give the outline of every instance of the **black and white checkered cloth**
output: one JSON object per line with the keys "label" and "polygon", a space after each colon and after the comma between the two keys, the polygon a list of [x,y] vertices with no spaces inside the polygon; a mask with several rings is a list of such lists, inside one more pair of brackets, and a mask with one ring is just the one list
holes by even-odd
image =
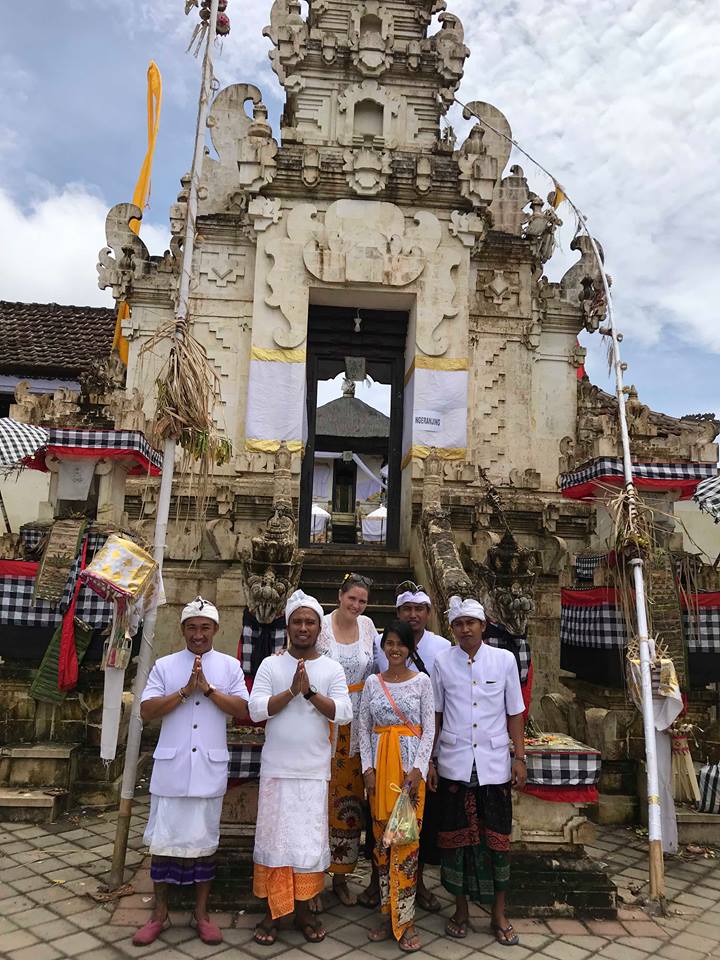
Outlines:
{"label": "black and white checkered cloth", "polygon": [[696,611],[683,610],[683,624],[689,653],[705,653],[720,654],[720,607],[701,607]]}
{"label": "black and white checkered cloth", "polygon": [[[0,624],[31,627],[53,627],[59,624],[71,601],[80,568],[81,557],[79,554],[71,568],[60,602],[56,606],[45,600],[40,600],[33,604],[32,600],[35,581],[33,577],[0,577]],[[79,592],[75,615],[93,628],[103,628],[111,622],[113,614],[113,605],[103,599],[88,587],[82,586]]]}
{"label": "black and white checkered cloth", "polygon": [[716,523],[720,523],[720,476],[713,476],[699,484],[694,494],[693,498],[698,504],[701,510],[711,515],[714,519]]}
{"label": "black and white checkered cloth", "polygon": [[128,431],[50,428],[48,446],[78,447],[88,449],[105,449],[132,450],[138,453],[154,467],[161,471],[162,465],[162,454],[150,446],[143,433],[139,431]]}
{"label": "black and white checkered cloth", "polygon": [[490,622],[483,637],[484,641],[493,646],[509,650],[515,657],[518,667],[521,685],[526,683],[531,661],[531,651],[527,638],[523,636],[512,636],[502,625]]}
{"label": "black and white checkered cloth", "polygon": [[244,673],[250,677],[254,676],[261,661],[265,657],[283,649],[286,642],[286,628],[284,616],[269,624],[260,624],[246,607],[243,614],[243,622],[241,638],[238,653],[238,658],[241,662]]}
{"label": "black and white checkered cloth", "polygon": [[607,553],[602,554],[586,556],[577,556],[575,560],[575,575],[577,580],[586,581],[592,581],[594,577],[594,570],[607,560]]}
{"label": "black and white checkered cloth", "polygon": [[230,745],[229,750],[230,755],[228,775],[230,779],[259,779],[262,747],[254,745]]}
{"label": "black and white checkered cloth", "polygon": [[[695,480],[702,481],[717,474],[717,466],[713,464],[693,462],[684,463],[633,463],[633,475],[635,479],[647,479],[675,481],[680,480]],[[576,486],[607,477],[624,477],[623,463],[621,458],[598,458],[569,473],[560,474],[560,490],[564,491]]]}
{"label": "black and white checkered cloth", "polygon": [[[27,552],[32,553],[50,531],[50,527],[39,527],[30,525],[26,525],[20,528],[19,533],[20,540]],[[105,542],[107,538],[107,534],[101,533],[96,533],[91,530],[88,535],[88,543],[86,560],[86,564],[90,562],[95,553]]]}
{"label": "black and white checkered cloth", "polygon": [[560,629],[560,641],[562,645],[600,649],[624,648],[626,644],[626,635],[624,619],[621,610],[616,605],[600,604],[596,606],[575,606],[563,604],[561,608]]}
{"label": "black and white checkered cloth", "polygon": [[550,750],[537,747],[527,747],[526,751],[528,783],[533,784],[559,787],[563,786],[596,785],[599,779],[601,768],[601,755],[599,751],[590,751]]}
{"label": "black and white checkered cloth", "polygon": [[40,449],[47,445],[49,438],[49,431],[43,428],[21,423],[9,418],[0,418],[0,471],[9,470],[21,464],[24,459],[32,456]]}

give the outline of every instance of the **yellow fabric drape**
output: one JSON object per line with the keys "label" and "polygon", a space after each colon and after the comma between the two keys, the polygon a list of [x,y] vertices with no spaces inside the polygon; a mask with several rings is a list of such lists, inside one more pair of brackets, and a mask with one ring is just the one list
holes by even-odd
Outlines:
{"label": "yellow fabric drape", "polygon": [[392,789],[392,784],[400,785],[404,778],[401,755],[400,736],[419,736],[422,732],[405,725],[394,725],[392,726],[375,726],[374,731],[379,737],[377,752],[375,793],[373,815],[377,820],[386,821],[393,810],[397,796],[397,791]]}
{"label": "yellow fabric drape", "polygon": [[[150,191],[151,173],[155,147],[159,129],[162,94],[162,81],[160,72],[155,62],[151,60],[147,73],[147,107],[148,141],[147,150],[133,196],[133,204],[144,210],[147,203]],[[128,360],[128,342],[122,335],[122,321],[130,316],[130,306],[124,301],[118,305],[118,310],[113,345],[123,363],[127,366]],[[140,221],[133,218],[130,222],[130,230],[139,235]]]}
{"label": "yellow fabric drape", "polygon": [[566,195],[560,184],[556,181],[554,181],[554,194],[551,200],[551,204],[555,210],[566,200]]}

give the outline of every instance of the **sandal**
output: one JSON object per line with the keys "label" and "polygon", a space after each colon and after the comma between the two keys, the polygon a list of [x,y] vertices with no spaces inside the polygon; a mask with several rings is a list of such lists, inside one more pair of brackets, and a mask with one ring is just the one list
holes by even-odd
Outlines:
{"label": "sandal", "polygon": [[357,905],[359,898],[352,894],[349,889],[346,882],[339,884],[337,884],[334,879],[332,887],[333,892],[343,906],[350,907]]}
{"label": "sandal", "polygon": [[[520,944],[519,936],[514,933],[514,929],[511,923],[508,923],[507,927],[501,927],[499,923],[491,922],[491,929],[495,936],[496,942],[504,946],[512,946]],[[509,938],[508,934],[513,934]]]}
{"label": "sandal", "polygon": [[295,924],[296,928],[301,932],[308,943],[318,943],[324,940],[327,934],[326,930],[323,928],[322,924],[319,920],[314,923],[309,921],[305,923],[300,922]]}
{"label": "sandal", "polygon": [[363,890],[357,897],[357,904],[368,909],[376,909],[379,907],[381,898],[379,890],[375,888]]}
{"label": "sandal", "polygon": [[398,942],[399,948],[404,952],[418,952],[421,948],[421,944],[417,933],[414,929],[410,935],[406,929]]}
{"label": "sandal", "polygon": [[369,940],[376,942],[380,942],[391,939],[393,936],[391,925],[385,924],[383,926],[373,930],[369,930],[367,935]]}
{"label": "sandal", "polygon": [[442,909],[442,904],[438,898],[428,890],[423,890],[422,892],[418,891],[416,893],[416,901],[421,908],[429,912],[436,912]]}
{"label": "sandal", "polygon": [[274,944],[277,938],[277,927],[273,925],[269,927],[264,925],[262,922],[256,925],[253,940],[260,945],[269,946]]}
{"label": "sandal", "polygon": [[466,938],[469,930],[474,930],[474,929],[468,918],[462,920],[458,920],[452,917],[447,922],[445,928],[446,935],[455,939],[462,939]]}

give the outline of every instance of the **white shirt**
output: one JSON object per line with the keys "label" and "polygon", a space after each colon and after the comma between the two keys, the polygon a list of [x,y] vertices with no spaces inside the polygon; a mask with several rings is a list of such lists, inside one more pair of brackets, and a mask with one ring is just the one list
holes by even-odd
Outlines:
{"label": "white shirt", "polygon": [[515,659],[511,652],[482,643],[472,661],[458,644],[436,657],[433,675],[433,685],[436,711],[443,713],[443,724],[437,748],[437,767],[440,775],[451,780],[469,782],[475,764],[479,784],[504,784],[511,779],[510,740],[507,727],[507,717],[524,713],[524,703]]}
{"label": "white shirt", "polygon": [[[424,664],[430,677],[432,677],[435,660],[438,654],[452,646],[451,642],[444,637],[425,630],[417,647],[417,651]],[[380,635],[378,635],[375,647],[375,660],[376,672],[383,673],[388,667],[388,662],[380,645]],[[408,668],[417,672],[417,668],[412,661],[408,659],[407,664]]]}
{"label": "white shirt", "polygon": [[[197,688],[185,703],[181,703],[162,719],[161,732],[155,752],[150,787],[151,794],[169,797],[221,797],[226,792],[228,771],[227,724],[226,714]],[[141,702],[175,693],[188,683],[196,656],[185,648],[179,652],[158,659],[153,667],[142,695]],[[211,649],[202,656],[202,668],[206,680],[224,694],[249,700],[241,665],[237,659]]]}
{"label": "white shirt", "polygon": [[331,724],[348,724],[352,718],[352,707],[343,668],[328,656],[322,656],[304,662],[310,684],[320,693],[335,701],[335,720],[329,721],[302,695],[297,695],[278,714],[269,717],[268,704],[270,697],[289,690],[297,668],[297,660],[286,650],[282,655],[266,657],[261,663],[255,678],[249,704],[250,717],[255,722],[267,720],[261,760],[261,777],[329,780],[331,760]]}

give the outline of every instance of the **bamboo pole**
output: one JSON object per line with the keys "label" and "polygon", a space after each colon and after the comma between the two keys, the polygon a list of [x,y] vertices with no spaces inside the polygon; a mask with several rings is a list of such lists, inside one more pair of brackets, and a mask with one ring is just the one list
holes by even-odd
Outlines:
{"label": "bamboo pole", "polygon": [[[140,701],[153,661],[157,607],[146,615],[133,692],[134,696],[128,733],[117,823],[111,869],[108,882],[110,889],[117,889],[124,881],[124,873],[142,733],[142,722],[140,714]],[[175,321],[175,339],[182,339],[187,325],[192,264],[195,243],[198,188],[204,150],[205,133],[213,79],[212,55],[215,38],[219,0],[212,0],[207,39],[202,66],[202,73],[186,220]],[[168,437],[164,444],[162,473],[157,506],[154,539],[154,558],[162,571],[170,508],[177,437]]]}
{"label": "bamboo pole", "polygon": [[[651,672],[651,661],[655,655],[654,646],[649,639],[646,606],[646,597],[642,558],[638,556],[630,561],[635,591],[635,607],[641,668],[642,709],[647,773],[649,854],[649,882],[651,899],[663,901],[665,897],[664,866],[662,843],[662,833]],[[500,137],[509,142],[552,180],[557,189],[561,189],[591,245],[602,281],[607,305],[607,320],[612,342],[613,362],[621,439],[624,477],[628,506],[628,517],[631,529],[635,528],[638,512],[638,496],[633,477],[633,471],[626,411],[626,399],[623,374],[627,367],[622,361],[620,351],[620,336],[615,325],[610,285],[598,247],[586,224],[586,219],[553,175],[513,139],[489,123],[467,105],[454,98],[464,111]]]}

